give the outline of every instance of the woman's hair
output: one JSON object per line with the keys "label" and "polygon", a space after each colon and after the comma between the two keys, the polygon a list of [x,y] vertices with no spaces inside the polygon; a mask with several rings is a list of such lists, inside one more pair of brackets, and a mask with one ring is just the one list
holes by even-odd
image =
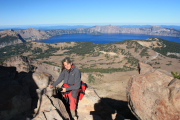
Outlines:
{"label": "woman's hair", "polygon": [[62,67],[61,72],[65,69],[64,65],[64,61],[65,62],[69,64],[72,63],[72,62],[69,57],[67,57],[63,59],[61,63],[62,63]]}

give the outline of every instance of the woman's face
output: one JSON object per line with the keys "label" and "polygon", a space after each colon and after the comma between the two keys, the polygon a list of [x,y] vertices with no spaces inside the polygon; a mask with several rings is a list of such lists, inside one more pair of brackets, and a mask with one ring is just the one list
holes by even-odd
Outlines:
{"label": "woman's face", "polygon": [[70,70],[72,65],[72,63],[69,63],[65,62],[63,63],[65,68],[68,70]]}

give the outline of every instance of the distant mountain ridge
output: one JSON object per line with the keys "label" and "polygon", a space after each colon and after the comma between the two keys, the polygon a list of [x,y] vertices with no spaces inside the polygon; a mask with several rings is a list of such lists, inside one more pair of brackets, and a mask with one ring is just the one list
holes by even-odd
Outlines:
{"label": "distant mountain ridge", "polygon": [[154,35],[167,36],[180,37],[180,31],[176,30],[172,28],[171,29],[158,26],[147,27],[143,28],[134,28],[122,27],[109,25],[107,26],[96,26],[89,28],[84,28],[70,29],[66,29],[52,30],[44,31],[37,29],[35,29],[31,28],[23,30],[18,30],[17,32],[27,41],[32,41],[36,40],[47,39],[53,36],[55,36],[65,34],[74,34],[78,33],[91,34],[119,34],[124,33],[133,34],[137,34]]}
{"label": "distant mountain ridge", "polygon": [[139,34],[154,35],[167,36],[180,37],[180,31],[176,30],[172,28],[171,29],[158,26],[147,27],[143,28],[134,28],[122,27],[109,25],[107,26],[96,26],[89,28],[83,28],[71,29],[67,29],[55,30],[47,31],[47,34],[52,35],[70,34],[77,33],[95,34],[110,34],[114,33],[118,34],[122,33],[135,34]]}
{"label": "distant mountain ridge", "polygon": [[[132,28],[116,26],[109,25],[107,26],[96,26],[89,28],[83,28],[71,29],[67,29],[51,30],[45,31],[38,29],[31,28],[23,30],[19,30],[15,31],[11,29],[10,30],[0,31],[0,39],[1,37],[0,46],[3,47],[9,45],[11,45],[23,42],[28,42],[37,40],[48,39],[51,37],[59,35],[68,34],[78,34],[76,33],[91,34],[97,35],[104,34],[125,34],[123,33],[131,34],[154,35],[165,36],[180,37],[180,31],[177,30],[172,28],[166,28],[158,26],[154,26],[142,28]],[[9,42],[1,42],[3,38],[4,37],[8,35],[13,36],[15,35],[15,33],[18,40],[20,40],[21,41],[11,42],[17,39],[13,37],[13,40],[6,40]]]}

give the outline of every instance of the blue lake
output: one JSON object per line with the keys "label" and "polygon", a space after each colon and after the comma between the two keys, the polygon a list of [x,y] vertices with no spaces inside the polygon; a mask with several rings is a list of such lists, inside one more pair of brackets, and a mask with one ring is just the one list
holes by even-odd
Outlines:
{"label": "blue lake", "polygon": [[38,42],[51,43],[65,42],[74,41],[78,42],[82,41],[89,42],[97,43],[98,44],[111,43],[127,40],[134,39],[145,40],[149,38],[161,38],[167,40],[176,42],[180,43],[180,37],[174,37],[164,36],[150,35],[134,34],[105,34],[99,35],[83,34],[65,34],[63,35],[55,36],[48,39],[46,39],[38,41]]}

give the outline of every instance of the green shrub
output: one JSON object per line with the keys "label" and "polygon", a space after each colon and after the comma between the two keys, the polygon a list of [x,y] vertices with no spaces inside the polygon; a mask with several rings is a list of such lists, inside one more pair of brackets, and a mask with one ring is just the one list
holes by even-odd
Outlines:
{"label": "green shrub", "polygon": [[89,74],[88,79],[89,84],[90,83],[94,83],[95,81],[95,79],[93,75],[91,74]]}
{"label": "green shrub", "polygon": [[172,70],[171,74],[172,74],[174,78],[180,79],[180,76],[178,72],[173,72]]}

